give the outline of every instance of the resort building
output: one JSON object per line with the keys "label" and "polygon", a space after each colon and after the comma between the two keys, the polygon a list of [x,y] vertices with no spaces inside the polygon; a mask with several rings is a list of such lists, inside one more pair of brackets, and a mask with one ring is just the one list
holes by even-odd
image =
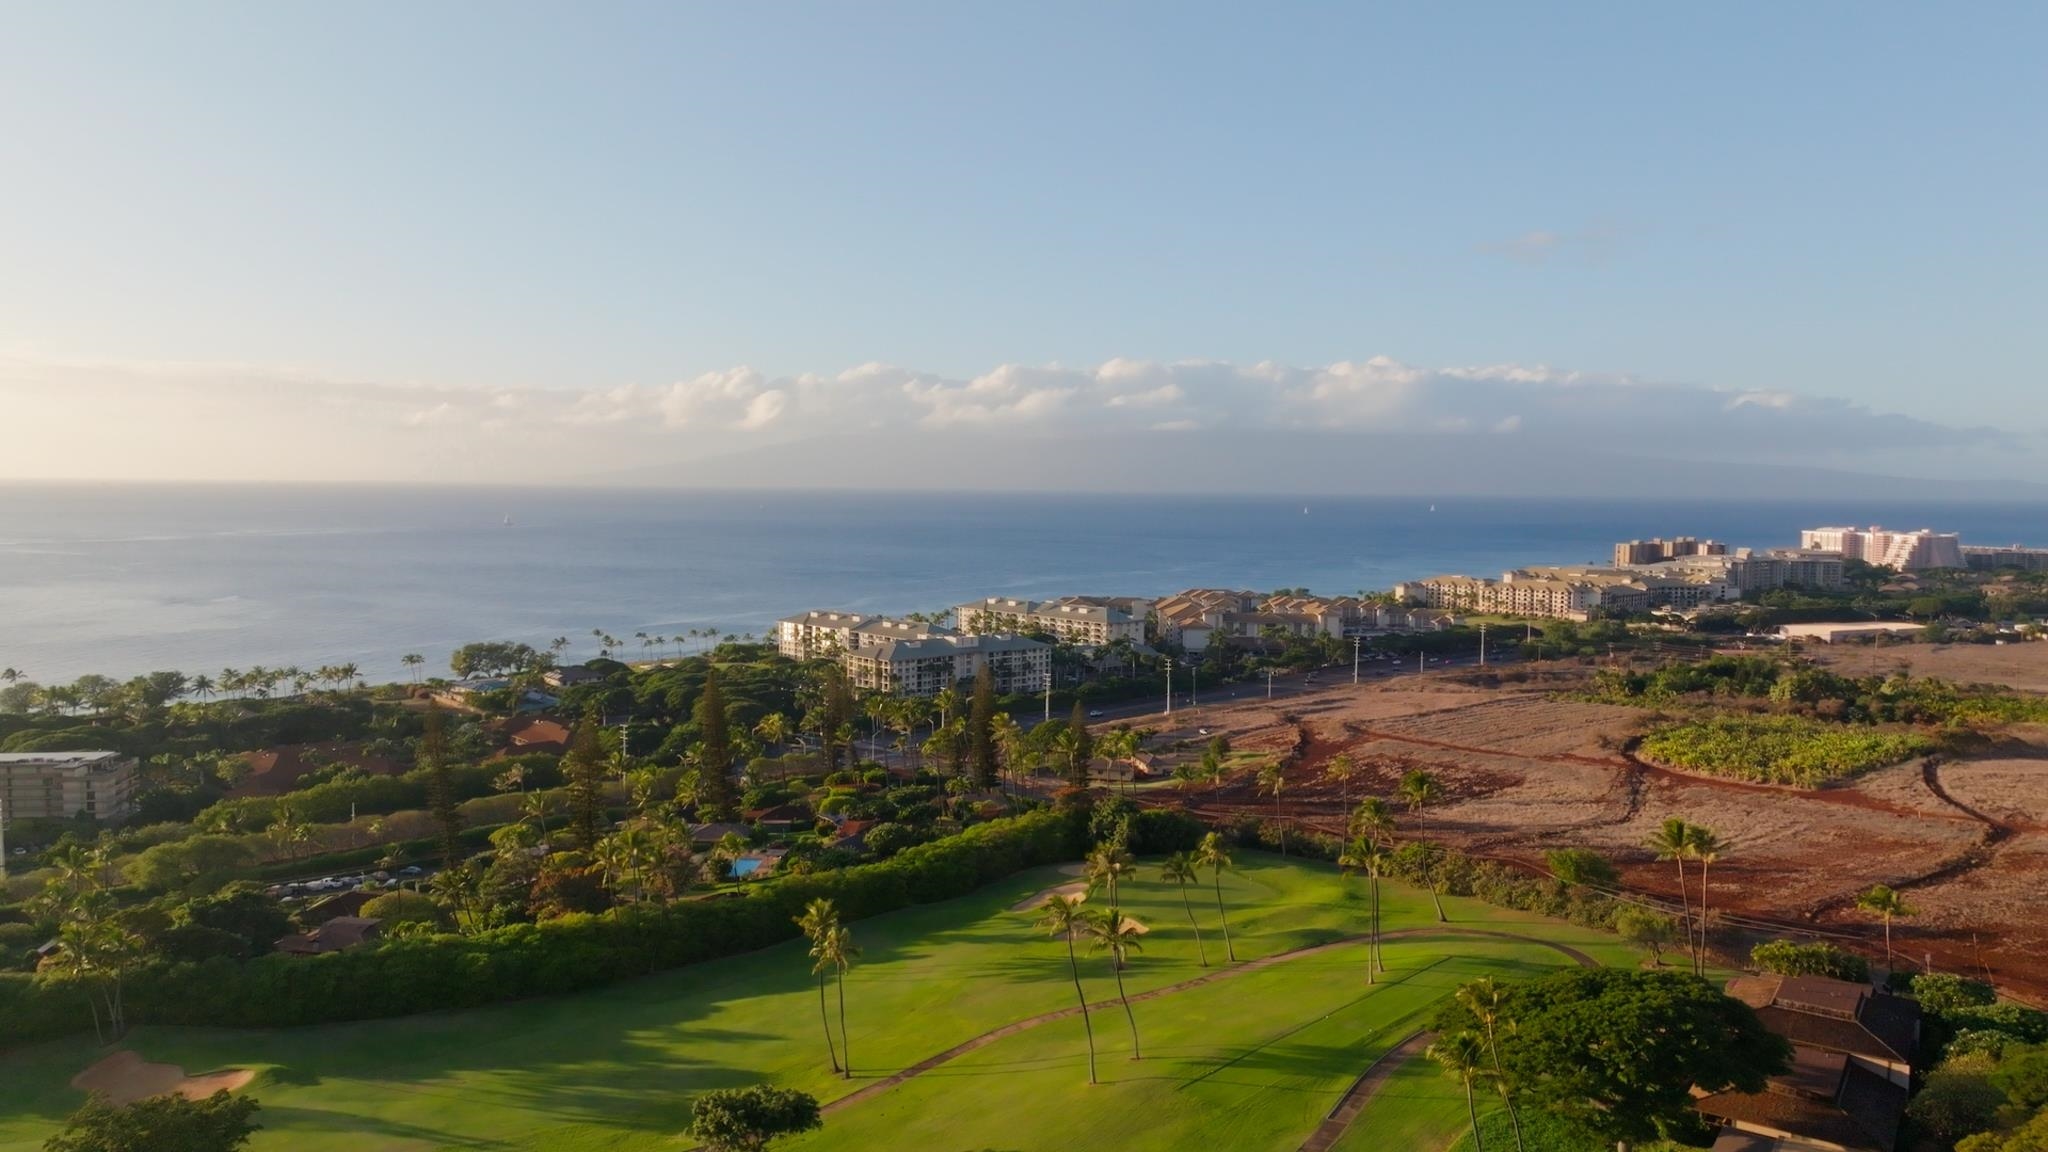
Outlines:
{"label": "resort building", "polygon": [[1137,646],[1145,641],[1145,614],[1109,603],[1076,597],[1050,601],[1034,601],[990,596],[980,601],[957,606],[952,612],[958,632],[969,635],[996,633],[1044,633],[1070,644],[1099,647],[1121,640]]}
{"label": "resort building", "polygon": [[1670,540],[1660,539],[1626,541],[1615,545],[1613,563],[1617,568],[1656,563],[1692,556],[1727,555],[1728,546],[1720,542],[1689,537],[1679,537]]}
{"label": "resort building", "polygon": [[1966,546],[1961,549],[1967,567],[1976,570],[2016,569],[2030,571],[2048,570],[2048,548],[2035,548],[2014,545],[2007,547],[1990,547]]}
{"label": "resort building", "polygon": [[1920,1038],[1920,1011],[1915,1000],[1876,991],[1868,985],[1815,976],[1739,976],[1726,984],[1728,995],[1751,1006],[1766,1028],[1792,1042],[1793,1058],[1789,1071],[1770,1078],[1764,1091],[1756,1093],[1725,1092],[1702,1095],[1694,1105],[1704,1115],[1723,1124],[1713,1152],[1774,1152],[1781,1149],[1822,1149],[1843,1152],[1894,1152],[1912,1077],[1911,1061]]}
{"label": "resort building", "polygon": [[0,753],[0,801],[4,801],[6,819],[68,819],[81,814],[102,822],[118,821],[132,814],[137,783],[137,760],[112,750]]}
{"label": "resort building", "polygon": [[965,636],[948,634],[864,644],[845,651],[840,659],[854,688],[905,696],[929,697],[974,679],[983,667],[989,668],[998,694],[1044,692],[1051,677],[1051,645],[1017,635],[989,634]]}
{"label": "resort building", "polygon": [[1954,533],[1937,533],[1925,528],[1909,532],[1896,532],[1873,526],[1866,529],[1847,527],[1827,527],[1802,531],[1800,548],[1807,550],[1835,552],[1847,559],[1908,571],[1919,569],[1966,567],[1958,535]]}
{"label": "resort building", "polygon": [[952,634],[948,629],[917,621],[898,620],[876,615],[829,611],[811,611],[778,621],[775,635],[778,653],[790,659],[801,660],[842,653],[864,645],[891,640],[912,640]]}

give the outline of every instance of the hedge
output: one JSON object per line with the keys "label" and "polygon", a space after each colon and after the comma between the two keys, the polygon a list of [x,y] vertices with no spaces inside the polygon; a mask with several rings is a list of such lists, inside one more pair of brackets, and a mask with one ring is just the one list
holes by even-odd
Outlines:
{"label": "hedge", "polygon": [[[244,962],[226,959],[149,965],[131,975],[125,990],[129,1016],[138,1023],[235,1027],[295,1026],[470,1008],[491,1003],[578,991],[689,964],[763,948],[797,936],[793,918],[814,898],[832,899],[847,919],[860,919],[910,906],[952,899],[1026,868],[1077,858],[1085,848],[1082,821],[1066,814],[1041,811],[973,827],[946,839],[906,849],[887,861],[839,870],[778,878],[752,885],[744,895],[695,899],[663,907],[641,906],[500,928],[472,936],[436,935],[312,957],[268,955]],[[78,990],[23,974],[0,972],[0,1043],[14,1044],[79,1032],[90,1022]]]}

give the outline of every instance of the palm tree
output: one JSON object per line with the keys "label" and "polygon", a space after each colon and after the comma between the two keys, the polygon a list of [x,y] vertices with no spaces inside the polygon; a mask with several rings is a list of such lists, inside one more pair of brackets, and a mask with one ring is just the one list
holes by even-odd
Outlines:
{"label": "palm tree", "polygon": [[1468,1115],[1472,1129],[1475,1152],[1483,1152],[1477,1120],[1473,1089],[1475,1082],[1483,1073],[1483,1042],[1471,1031],[1462,1031],[1439,1040],[1428,1047],[1426,1054],[1440,1065],[1448,1074],[1458,1077],[1463,1083],[1468,1104]]}
{"label": "palm tree", "polygon": [[1325,779],[1338,785],[1344,802],[1348,805],[1350,785],[1359,770],[1355,760],[1347,753],[1340,753],[1330,759],[1324,770]]}
{"label": "palm tree", "polygon": [[1350,816],[1349,831],[1352,837],[1365,836],[1377,840],[1383,838],[1391,839],[1396,825],[1391,806],[1381,797],[1368,797],[1360,801]]}
{"label": "palm tree", "polygon": [[1727,848],[1713,831],[1705,826],[1694,825],[1689,828],[1688,844],[1689,854],[1700,863],[1700,883],[1701,899],[1699,915],[1698,942],[1694,950],[1694,969],[1696,975],[1704,975],[1709,923],[1709,867]]}
{"label": "palm tree", "polygon": [[1432,774],[1419,768],[1406,773],[1399,786],[1399,794],[1417,820],[1419,828],[1422,817],[1427,806],[1440,800],[1443,795],[1442,788]]}
{"label": "palm tree", "polygon": [[1856,899],[1856,907],[1863,912],[1879,917],[1883,921],[1886,951],[1886,967],[1889,972],[1892,965],[1892,923],[1895,918],[1911,917],[1917,910],[1905,903],[1901,895],[1890,887],[1881,884],[1874,886]]}
{"label": "palm tree", "polygon": [[1685,819],[1673,816],[1665,819],[1646,844],[1660,860],[1672,860],[1677,868],[1681,899],[1681,917],[1690,951],[1693,936],[1693,921],[1685,875],[1685,862],[1691,853],[1692,827]]}
{"label": "palm tree", "polygon": [[1171,854],[1162,865],[1161,878],[1177,885],[1183,898],[1184,907],[1197,943],[1199,964],[1206,968],[1206,954],[1197,920],[1193,912],[1187,889],[1189,884],[1199,882],[1199,873],[1193,855],[1185,851]]}
{"label": "palm tree", "polygon": [[837,969],[835,981],[842,1053],[844,1057],[844,1077],[851,1080],[853,1073],[850,1054],[850,1037],[846,1028],[844,987],[847,972],[862,951],[853,941],[850,928],[839,926],[832,931],[827,940],[827,954]]}
{"label": "palm tree", "polygon": [[547,819],[553,808],[553,803],[548,794],[538,791],[523,794],[520,805],[522,818],[532,820],[537,824],[543,842],[547,841]]}
{"label": "palm tree", "polygon": [[1524,1149],[1518,1114],[1512,1101],[1497,1042],[1498,1029],[1502,1010],[1506,1003],[1507,991],[1496,983],[1492,977],[1485,977],[1460,987],[1456,995],[1457,999],[1483,1026],[1493,1069],[1493,1078],[1510,1118],[1518,1152]]}
{"label": "palm tree", "polygon": [[1064,938],[1069,956],[1070,970],[1087,1039],[1090,1085],[1097,1082],[1095,1052],[1086,996],[1078,974],[1078,964],[1073,942],[1082,925],[1081,898],[1054,893],[1046,896],[1040,907],[1040,917],[1036,922],[1037,926],[1049,929],[1051,935]]}
{"label": "palm tree", "polygon": [[1235,962],[1234,945],[1229,930],[1220,884],[1221,873],[1233,864],[1220,834],[1212,831],[1204,835],[1196,851],[1196,864],[1212,870],[1216,898],[1222,930],[1225,938],[1227,956],[1230,962]]}
{"label": "palm tree", "polygon": [[197,696],[204,700],[212,695],[216,687],[214,679],[202,673],[193,677],[190,683],[190,690],[192,694]]}
{"label": "palm tree", "polygon": [[786,716],[779,712],[771,712],[764,716],[754,727],[754,734],[764,745],[779,748],[788,741],[789,733],[789,723]]}
{"label": "palm tree", "polygon": [[23,678],[23,673],[16,668],[10,666],[0,670],[0,679],[11,685],[17,682]]}
{"label": "palm tree", "polygon": [[1368,983],[1375,983],[1377,973],[1385,970],[1380,948],[1381,925],[1379,879],[1390,859],[1390,853],[1372,837],[1362,835],[1356,838],[1337,860],[1341,868],[1367,871],[1369,878],[1369,900]]}
{"label": "palm tree", "polygon": [[842,1071],[832,1035],[826,1000],[826,974],[834,968],[834,962],[827,954],[826,939],[838,926],[838,913],[832,901],[822,898],[815,898],[809,902],[803,915],[795,918],[795,922],[812,945],[809,953],[814,962],[812,971],[818,978],[818,990],[821,1022],[827,1041],[832,1070],[836,1075]]}
{"label": "palm tree", "polygon": [[956,688],[949,686],[937,692],[932,699],[939,712],[939,723],[942,728],[949,722],[953,711],[957,709],[960,703],[960,694]]}
{"label": "palm tree", "polygon": [[1119,885],[1122,880],[1135,874],[1135,862],[1130,853],[1113,844],[1103,844],[1096,847],[1088,856],[1085,865],[1085,874],[1090,888],[1107,887],[1109,906],[1113,912],[1119,907]]}
{"label": "palm tree", "polygon": [[1121,973],[1131,954],[1141,950],[1143,929],[1137,922],[1113,909],[1084,918],[1084,928],[1090,937],[1092,950],[1108,952],[1112,960],[1119,996],[1125,1011],[1133,1040],[1133,1061],[1142,1059],[1135,1019],[1124,985]]}
{"label": "palm tree", "polygon": [[1281,798],[1286,786],[1284,771],[1281,764],[1274,762],[1262,767],[1258,772],[1256,784],[1259,792],[1270,797],[1274,804],[1274,819],[1279,828],[1282,856],[1287,854],[1287,827],[1281,811]]}

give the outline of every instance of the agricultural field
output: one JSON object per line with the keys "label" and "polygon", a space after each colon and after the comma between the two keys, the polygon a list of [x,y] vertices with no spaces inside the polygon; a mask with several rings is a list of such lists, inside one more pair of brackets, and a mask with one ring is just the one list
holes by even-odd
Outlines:
{"label": "agricultural field", "polygon": [[1789,715],[1722,715],[1690,720],[1656,729],[1644,737],[1639,750],[1644,759],[1662,765],[1742,781],[1814,788],[1933,751],[1932,742],[1914,733],[1829,724]]}
{"label": "agricultural field", "polygon": [[[1199,1132],[1218,1147],[1297,1149],[1376,1055],[1420,1026],[1437,1001],[1474,976],[1521,977],[1587,961],[1633,964],[1636,956],[1607,934],[1450,898],[1450,925],[1437,926],[1426,894],[1390,885],[1386,910],[1388,977],[1368,986],[1364,971],[1362,887],[1327,866],[1246,853],[1221,885],[1240,963],[1226,967],[1212,891],[1188,891],[1209,965],[1202,966],[1181,891],[1159,880],[1152,860],[1122,902],[1150,930],[1125,974],[1145,1060],[1131,1061],[1131,1038],[1106,959],[1082,956],[1103,1083],[1087,1086],[1085,1040],[1073,1004],[1065,949],[1015,909],[1072,878],[1058,869],[1036,869],[965,898],[854,923],[863,955],[846,983],[852,1080],[834,1077],[827,1066],[814,977],[800,942],[684,969],[602,991],[441,1015],[265,1032],[137,1027],[121,1048],[195,1076],[245,1074],[263,1109],[253,1149],[419,1151],[449,1147],[620,1152],[678,1148],[692,1096],[704,1089],[766,1082],[807,1090],[829,1103],[860,1092],[793,1148],[951,1147],[1036,1148],[1072,1146],[1076,1132],[1138,1150],[1188,1148]],[[0,1055],[0,1152],[32,1151],[83,1098],[70,1080],[109,1054],[83,1039]],[[1463,1112],[1407,1106],[1442,1096],[1432,1070],[1402,1070],[1401,1090],[1358,1118],[1438,1147],[1456,1140]],[[899,1083],[889,1077],[958,1045],[960,1054]]]}

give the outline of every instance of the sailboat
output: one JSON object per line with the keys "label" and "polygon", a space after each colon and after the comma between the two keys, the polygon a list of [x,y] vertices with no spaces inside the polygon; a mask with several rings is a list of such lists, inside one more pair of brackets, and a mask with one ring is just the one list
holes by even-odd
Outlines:
{"label": "sailboat", "polygon": [[513,526],[513,519],[510,514],[506,514],[504,517],[502,522],[504,526]]}

